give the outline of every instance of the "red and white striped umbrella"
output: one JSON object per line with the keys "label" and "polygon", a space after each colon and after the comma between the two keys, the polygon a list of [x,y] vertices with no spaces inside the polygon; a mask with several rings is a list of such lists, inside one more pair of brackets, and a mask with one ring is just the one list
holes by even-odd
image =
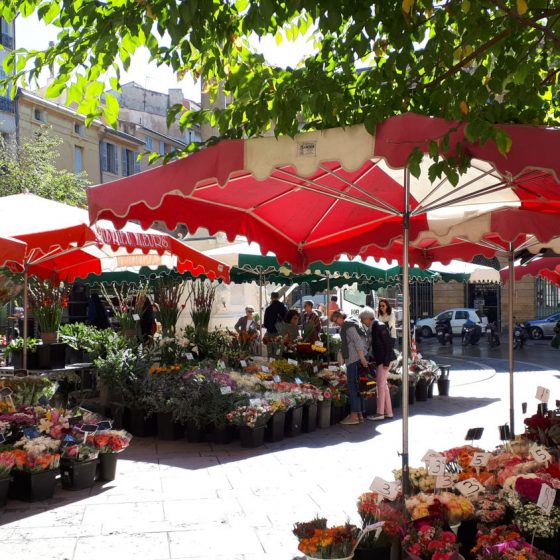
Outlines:
{"label": "red and white striped umbrella", "polygon": [[23,267],[23,264],[26,252],[26,245],[24,242],[8,237],[0,236],[0,267],[3,267],[7,265],[11,265],[19,268]]}
{"label": "red and white striped umbrella", "polygon": [[[526,264],[521,264],[514,266],[514,276],[515,280],[521,280],[525,275],[538,276],[544,278],[559,286],[560,286],[560,256],[556,257],[546,257],[538,258]],[[500,276],[503,282],[509,282],[509,269],[505,268],[500,271]]]}

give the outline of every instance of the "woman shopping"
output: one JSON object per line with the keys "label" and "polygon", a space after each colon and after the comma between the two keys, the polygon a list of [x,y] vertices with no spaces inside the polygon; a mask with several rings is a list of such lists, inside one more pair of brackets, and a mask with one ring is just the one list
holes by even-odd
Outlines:
{"label": "woman shopping", "polygon": [[383,322],[377,320],[371,323],[371,354],[376,364],[377,402],[377,414],[374,416],[368,416],[367,420],[380,421],[389,418],[393,418],[393,412],[388,383],[388,375],[390,364],[395,358],[392,342],[389,330]]}
{"label": "woman shopping", "polygon": [[387,299],[383,298],[379,299],[377,314],[377,319],[382,322],[387,326],[389,330],[393,348],[395,347],[397,339],[396,323],[396,319],[395,314],[392,309]]}

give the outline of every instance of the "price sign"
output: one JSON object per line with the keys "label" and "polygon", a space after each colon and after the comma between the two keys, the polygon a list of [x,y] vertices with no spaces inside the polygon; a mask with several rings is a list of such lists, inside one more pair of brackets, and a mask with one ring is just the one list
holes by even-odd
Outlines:
{"label": "price sign", "polygon": [[448,474],[444,474],[436,477],[436,488],[444,489],[453,487],[454,483],[454,478],[452,475]]}
{"label": "price sign", "polygon": [[441,454],[436,451],[432,449],[429,449],[424,455],[421,460],[423,462],[427,463],[430,459],[431,457],[436,456],[441,456]]}
{"label": "price sign", "polygon": [[318,366],[314,366],[313,368],[313,372],[316,373],[318,373]]}
{"label": "price sign", "polygon": [[480,452],[475,452],[470,462],[470,466],[477,468],[483,467],[487,465],[489,459],[490,459],[491,455],[490,453]]}
{"label": "price sign", "polygon": [[548,403],[550,396],[550,389],[544,387],[538,386],[537,389],[536,394],[536,398],[542,402],[544,403]]}
{"label": "price sign", "polygon": [[542,463],[546,463],[551,462],[551,456],[545,447],[537,445],[531,447],[530,452],[531,457],[537,462]]}
{"label": "price sign", "polygon": [[231,393],[232,390],[230,386],[223,386],[225,387],[221,387],[220,390],[221,394],[224,395]]}
{"label": "price sign", "polygon": [[398,486],[396,482],[389,482],[379,477],[375,477],[373,481],[370,486],[370,490],[377,493],[382,496],[392,501],[396,499],[398,492]]}
{"label": "price sign", "polygon": [[547,515],[550,514],[552,508],[554,504],[557,491],[546,484],[542,484],[541,488],[537,502],[537,506],[539,506]]}
{"label": "price sign", "polygon": [[186,356],[189,361],[195,360],[194,359],[193,354],[189,352],[185,354],[187,355]]}
{"label": "price sign", "polygon": [[287,360],[289,364],[296,365],[297,367],[298,362],[296,360],[289,358],[287,359],[289,360]]}
{"label": "price sign", "polygon": [[139,321],[140,320],[140,316],[137,314],[133,314],[133,316],[132,316],[135,321]]}
{"label": "price sign", "polygon": [[265,373],[269,373],[270,370],[269,370],[268,366],[263,365],[261,368],[261,370]]}
{"label": "price sign", "polygon": [[226,366],[223,360],[220,360],[218,363],[218,367],[222,369],[225,369]]}
{"label": "price sign", "polygon": [[255,399],[250,399],[249,402],[250,406],[254,407],[259,406],[260,406],[262,401],[258,398],[253,398]]}
{"label": "price sign", "polygon": [[338,371],[338,366],[334,365],[329,365],[328,367],[329,371]]}
{"label": "price sign", "polygon": [[469,478],[469,479],[456,483],[455,487],[463,496],[468,497],[472,497],[476,495],[484,490],[484,488],[480,482],[475,478]]}
{"label": "price sign", "polygon": [[302,384],[302,380],[298,377],[296,377],[295,380],[294,380],[296,384]]}
{"label": "price sign", "polygon": [[0,397],[9,397],[11,396],[13,392],[11,388],[9,387],[2,387],[4,388],[0,389]]}
{"label": "price sign", "polygon": [[314,344],[317,347],[324,347],[323,342],[319,341],[315,341]]}
{"label": "price sign", "polygon": [[247,366],[247,362],[244,360],[240,360],[240,364],[242,368],[248,367]]}
{"label": "price sign", "polygon": [[484,431],[484,428],[480,427],[478,428],[472,428],[468,430],[466,436],[465,435],[465,440],[480,440]]}
{"label": "price sign", "polygon": [[440,455],[441,456],[431,456],[427,464],[427,470],[429,475],[436,476],[440,476],[445,473],[446,459],[444,456]]}
{"label": "price sign", "polygon": [[504,423],[504,425],[497,427],[499,428],[500,438],[502,441],[509,440],[511,436],[511,433],[508,425]]}
{"label": "price sign", "polygon": [[279,383],[281,382],[281,379],[279,375],[274,375],[273,378],[274,382]]}

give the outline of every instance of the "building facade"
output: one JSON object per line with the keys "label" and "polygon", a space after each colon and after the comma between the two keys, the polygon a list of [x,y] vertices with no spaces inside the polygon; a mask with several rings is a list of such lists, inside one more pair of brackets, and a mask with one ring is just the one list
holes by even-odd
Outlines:
{"label": "building facade", "polygon": [[[16,103],[6,94],[0,94],[0,136],[6,145],[16,141]],[[9,54],[15,47],[15,22],[8,23],[5,19],[0,17],[0,43],[2,47],[0,50],[0,79],[7,77],[4,70],[4,61]]]}

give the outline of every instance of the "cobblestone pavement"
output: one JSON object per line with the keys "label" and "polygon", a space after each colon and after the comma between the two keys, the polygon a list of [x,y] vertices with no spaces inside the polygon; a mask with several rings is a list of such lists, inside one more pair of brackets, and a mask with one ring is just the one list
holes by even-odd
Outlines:
{"label": "cobblestone pavement", "polygon": [[[12,560],[83,560],[93,558],[128,560],[206,559],[219,560],[289,560],[297,554],[295,538],[290,534],[293,522],[310,519],[319,512],[332,522],[357,521],[355,502],[360,493],[367,490],[374,476],[391,477],[391,470],[400,466],[402,423],[398,415],[393,420],[356,426],[336,426],[253,450],[242,450],[237,443],[221,446],[136,438],[119,460],[117,480],[86,491],[70,492],[59,489],[51,501],[32,504],[11,500],[0,513],[0,557]],[[481,446],[491,449],[499,443],[497,426],[509,419],[507,351],[503,345],[498,351],[485,348],[440,347],[432,340],[421,342],[424,355],[452,365],[450,397],[437,397],[410,407],[410,465],[415,466],[428,448],[442,449],[461,444],[468,427],[485,426]],[[538,384],[551,388],[552,399],[560,398],[560,375],[558,360],[546,340],[516,353],[516,398],[517,432],[522,429],[521,401],[528,401],[530,414],[536,410],[535,390]]]}

